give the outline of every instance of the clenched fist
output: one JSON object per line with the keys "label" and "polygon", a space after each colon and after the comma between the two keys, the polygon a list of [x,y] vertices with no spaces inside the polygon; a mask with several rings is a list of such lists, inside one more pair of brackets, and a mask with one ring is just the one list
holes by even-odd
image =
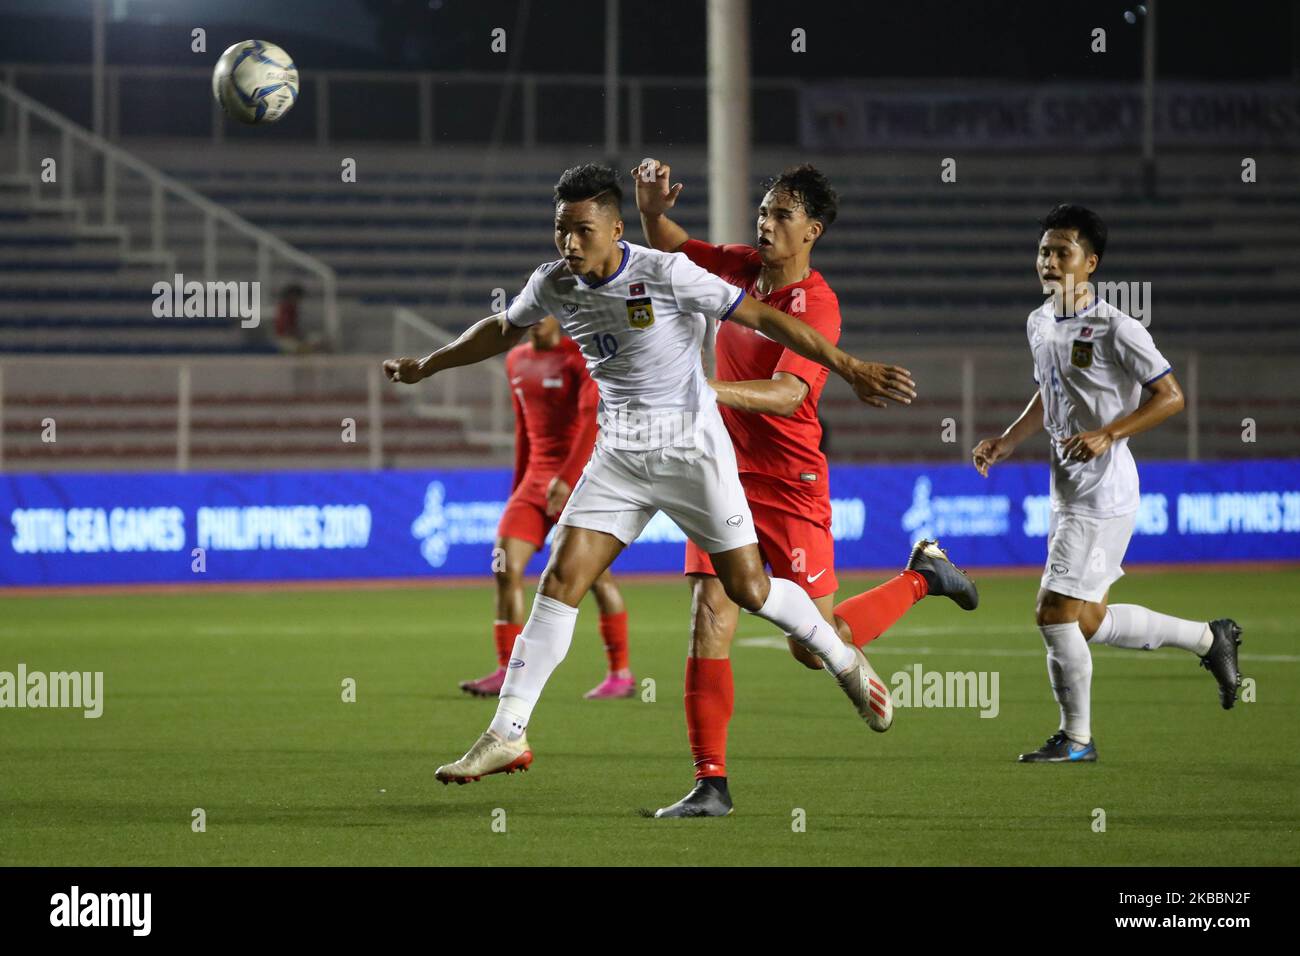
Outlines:
{"label": "clenched fist", "polygon": [[385,360],[383,366],[386,377],[392,382],[410,384],[417,383],[423,379],[420,366],[420,360],[407,357]]}

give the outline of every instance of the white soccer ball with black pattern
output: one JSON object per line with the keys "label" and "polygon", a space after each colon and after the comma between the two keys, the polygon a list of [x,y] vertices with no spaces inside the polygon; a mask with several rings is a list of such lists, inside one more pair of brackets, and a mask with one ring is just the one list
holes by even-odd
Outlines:
{"label": "white soccer ball with black pattern", "polygon": [[246,124],[267,124],[277,121],[289,111],[297,100],[299,89],[299,73],[291,57],[280,46],[260,40],[250,40],[234,44],[223,53],[214,70],[212,84],[214,97],[228,115]]}

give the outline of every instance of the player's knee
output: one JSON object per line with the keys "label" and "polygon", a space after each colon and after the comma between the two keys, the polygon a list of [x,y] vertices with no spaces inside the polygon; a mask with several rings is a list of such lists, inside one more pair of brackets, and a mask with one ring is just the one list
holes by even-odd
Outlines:
{"label": "player's knee", "polygon": [[498,588],[504,590],[512,590],[523,586],[523,568],[507,566],[493,572]]}
{"label": "player's knee", "polygon": [[548,597],[576,607],[581,598],[583,589],[579,588],[575,581],[574,575],[561,565],[552,564],[547,567],[541,577],[538,587],[538,593]]}
{"label": "player's knee", "polygon": [[1078,620],[1077,612],[1066,605],[1050,597],[1043,597],[1038,600],[1035,610],[1036,623],[1039,627],[1068,623]]}
{"label": "player's knee", "polygon": [[612,576],[607,570],[595,581],[592,587],[593,594],[599,604],[603,607],[608,607],[618,603],[621,596]]}
{"label": "player's knee", "polygon": [[1086,640],[1090,640],[1098,631],[1106,613],[1105,607],[1094,604],[1086,604],[1077,621]]}
{"label": "player's knee", "polygon": [[749,577],[738,580],[729,580],[723,582],[727,597],[741,608],[749,612],[755,612],[762,608],[768,596],[769,582],[765,576],[760,575],[755,577]]}

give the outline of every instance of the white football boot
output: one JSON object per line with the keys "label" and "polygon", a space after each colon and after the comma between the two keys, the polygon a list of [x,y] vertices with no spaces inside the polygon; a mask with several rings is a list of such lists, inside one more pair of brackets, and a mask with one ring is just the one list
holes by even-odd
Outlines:
{"label": "white football boot", "polygon": [[893,701],[886,685],[870,665],[860,648],[852,647],[857,663],[835,678],[853,703],[858,713],[872,730],[883,733],[892,726],[894,711]]}
{"label": "white football boot", "polygon": [[486,775],[527,770],[533,759],[533,755],[527,743],[526,735],[521,735],[516,741],[506,741],[489,731],[485,731],[478,740],[460,759],[437,768],[434,777],[445,784],[453,782],[461,785],[479,780]]}

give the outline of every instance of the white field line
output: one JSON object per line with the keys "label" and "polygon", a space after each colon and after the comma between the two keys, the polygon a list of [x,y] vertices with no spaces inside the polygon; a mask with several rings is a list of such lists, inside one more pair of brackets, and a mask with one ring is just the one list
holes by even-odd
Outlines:
{"label": "white field line", "polygon": [[[209,637],[294,637],[318,634],[427,634],[431,639],[436,638],[437,627],[427,622],[389,622],[379,625],[362,622],[323,622],[315,624],[194,624],[181,620],[158,622],[130,628],[133,636],[164,637],[176,634]],[[974,642],[958,647],[915,646],[895,643],[912,637],[945,636],[960,639],[965,636],[983,634],[1011,635],[1011,628],[993,625],[967,625],[959,627],[916,627],[891,629],[886,636],[889,643],[871,642],[870,655],[975,655],[993,657],[1043,657],[1042,647],[986,647]],[[94,625],[56,619],[25,627],[0,627],[0,639],[29,638],[40,632],[65,635],[74,630],[79,637],[94,636]],[[736,646],[788,650],[786,638],[774,636],[737,636]],[[1242,661],[1300,663],[1300,655],[1254,654],[1247,652],[1240,655]],[[1260,622],[1247,627],[1247,631],[1279,632],[1292,630],[1292,626],[1277,622]],[[1099,652],[1104,656],[1132,657],[1130,652],[1108,648]],[[1038,637],[1026,629],[1025,638],[1038,642]],[[1159,659],[1158,655],[1148,654],[1139,655]],[[633,618],[633,643],[636,638]]]}
{"label": "white field line", "polygon": [[[1043,658],[1044,649],[1014,648],[991,648],[972,646],[959,648],[937,647],[891,646],[872,641],[868,646],[869,656],[886,655],[972,655],[994,657],[1024,657]],[[771,637],[748,637],[735,640],[736,646],[789,650],[786,638]],[[1300,655],[1274,655],[1241,653],[1238,658],[1243,661],[1300,663]],[[1108,649],[1100,652],[1103,657],[1131,657],[1135,655],[1119,649]],[[968,630],[930,628],[931,632],[957,635]],[[1140,655],[1154,659],[1162,659],[1158,655],[1144,653]],[[891,637],[906,636],[890,634]]]}

